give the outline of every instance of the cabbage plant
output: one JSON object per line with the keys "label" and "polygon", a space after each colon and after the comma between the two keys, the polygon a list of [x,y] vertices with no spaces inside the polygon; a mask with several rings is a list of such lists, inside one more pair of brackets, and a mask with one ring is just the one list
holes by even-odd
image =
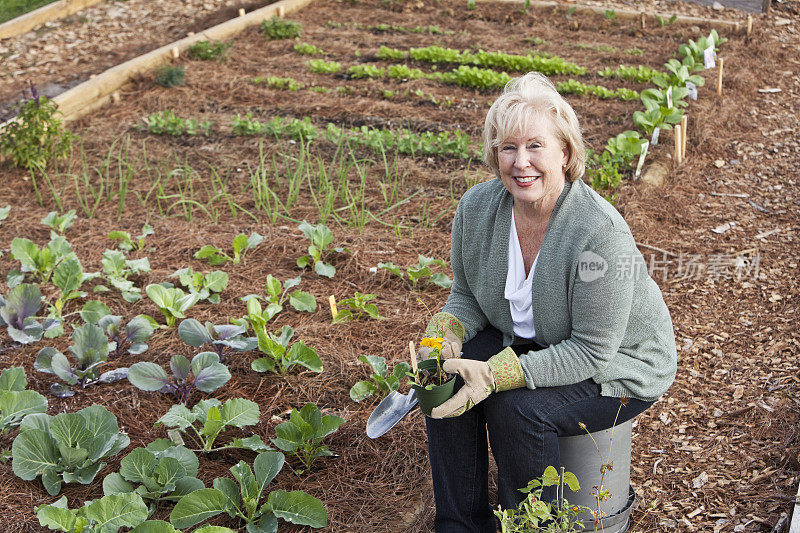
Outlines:
{"label": "cabbage plant", "polygon": [[190,268],[185,268],[176,271],[169,277],[177,277],[179,281],[190,293],[199,295],[199,300],[207,300],[211,303],[216,304],[220,302],[220,293],[227,287],[229,279],[228,274],[223,271],[217,270],[204,274],[200,272],[195,272]]}
{"label": "cabbage plant", "polygon": [[42,300],[41,290],[36,286],[29,284],[20,284],[10,290],[5,299],[0,296],[0,326],[6,325],[9,336],[16,342],[23,344],[29,344],[40,340],[45,332],[57,328],[60,324],[59,320],[54,318],[46,318],[40,322],[35,316],[41,308]]}
{"label": "cabbage plant", "polygon": [[239,325],[214,325],[208,322],[204,325],[194,319],[189,318],[182,321],[178,327],[179,338],[192,347],[199,347],[209,343],[221,360],[230,351],[240,352],[250,351],[258,348],[258,340],[254,337],[245,337],[246,327]]}
{"label": "cabbage plant", "polygon": [[172,356],[170,363],[171,376],[158,364],[151,362],[139,362],[134,364],[129,368],[127,377],[130,382],[139,389],[146,391],[158,391],[165,394],[173,394],[180,403],[187,405],[193,388],[206,392],[212,392],[218,389],[228,382],[231,377],[230,373],[225,365],[219,362],[219,356],[212,352],[202,352],[193,357],[191,364],[183,355],[177,354]]}
{"label": "cabbage plant", "polygon": [[271,439],[272,443],[285,452],[295,455],[302,463],[306,470],[310,469],[315,459],[320,457],[333,455],[326,445],[322,445],[322,439],[336,431],[345,421],[336,415],[323,415],[315,404],[308,403],[299,410],[292,409],[290,419],[275,426],[276,438]]}
{"label": "cabbage plant", "polygon": [[120,291],[124,300],[130,303],[134,303],[142,298],[141,293],[141,289],[135,286],[134,282],[129,279],[129,276],[147,273],[151,270],[148,258],[145,257],[140,259],[132,260],[127,259],[121,250],[107,250],[103,253],[101,264],[108,282],[115,288]]}
{"label": "cabbage plant", "polygon": [[45,397],[35,391],[26,390],[27,380],[23,367],[10,367],[0,372],[0,434],[4,433],[9,429],[18,425],[26,415],[36,413],[45,413],[48,407],[48,403]]}
{"label": "cabbage plant", "polygon": [[[12,240],[11,251],[12,257],[20,262],[21,274],[30,273],[41,283],[45,283],[49,281],[57,265],[62,261],[71,257],[76,257],[69,242],[62,236],[54,236],[47,245],[41,248],[29,239],[17,237]],[[21,281],[21,276],[16,272],[11,271],[9,278]]]}
{"label": "cabbage plant", "polygon": [[76,412],[59,414],[55,416],[44,414],[29,414],[22,421],[19,434],[14,440],[12,446],[13,459],[12,466],[14,474],[23,479],[29,481],[41,476],[43,485],[49,494],[55,496],[60,492],[62,483],[74,483],[89,484],[106,463],[102,461],[117,454],[129,445],[130,438],[119,431],[117,418],[103,406],[96,404]]}
{"label": "cabbage plant", "polygon": [[179,288],[168,287],[158,284],[152,284],[147,286],[145,290],[147,295],[156,305],[166,318],[166,323],[167,327],[173,327],[177,318],[185,318],[184,313],[199,300],[199,295],[195,294],[187,294]]}
{"label": "cabbage plant", "polygon": [[281,452],[267,451],[258,455],[253,462],[253,468],[242,460],[230,469],[235,481],[229,478],[216,478],[213,482],[213,488],[201,489],[182,498],[176,505],[170,515],[170,522],[177,528],[188,528],[214,516],[225,513],[244,522],[248,533],[277,532],[279,518],[295,524],[321,528],[327,526],[327,513],[321,501],[302,491],[291,491],[277,490],[264,494],[265,488],[282,469],[286,458]]}
{"label": "cabbage plant", "polygon": [[107,495],[99,499],[85,502],[83,507],[69,510],[66,495],[61,498],[53,504],[40,506],[36,508],[37,517],[41,526],[53,530],[71,533],[114,533],[123,527],[134,527],[145,521],[148,515],[148,509],[142,498],[137,493]]}
{"label": "cabbage plant", "polygon": [[114,355],[118,357],[122,355],[122,351],[125,350],[132,355],[137,355],[145,352],[148,348],[146,342],[152,335],[154,331],[153,327],[148,317],[141,315],[136,316],[125,324],[124,329],[121,325],[122,316],[108,314],[102,317],[97,321],[97,325],[104,331],[109,340],[109,352],[113,351]]}
{"label": "cabbage plant", "polygon": [[[289,326],[284,326],[277,334],[267,333],[265,324],[258,326],[254,323],[258,341],[258,349],[267,356],[254,360],[251,364],[251,368],[258,372],[272,372],[284,374],[293,367],[298,365],[318,373],[323,371],[323,364],[315,349],[308,346],[302,341],[298,341],[289,346],[295,331]],[[248,304],[248,308],[258,301],[252,299]]]}
{"label": "cabbage plant", "polygon": [[236,236],[232,242],[233,256],[229,255],[222,250],[211,245],[205,245],[193,255],[199,259],[208,259],[210,266],[220,265],[230,261],[235,264],[239,264],[242,260],[247,250],[252,249],[259,245],[263,240],[263,236],[253,231],[249,237],[243,233]]}

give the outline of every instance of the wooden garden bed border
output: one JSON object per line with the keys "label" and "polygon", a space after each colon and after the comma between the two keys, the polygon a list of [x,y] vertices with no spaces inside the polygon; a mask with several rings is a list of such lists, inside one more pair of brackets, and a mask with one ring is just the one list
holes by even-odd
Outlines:
{"label": "wooden garden bed border", "polygon": [[101,2],[102,0],[59,0],[59,1],[43,6],[37,9],[0,24],[0,39],[4,39],[14,37],[27,32],[44,23],[71,15],[86,8]]}

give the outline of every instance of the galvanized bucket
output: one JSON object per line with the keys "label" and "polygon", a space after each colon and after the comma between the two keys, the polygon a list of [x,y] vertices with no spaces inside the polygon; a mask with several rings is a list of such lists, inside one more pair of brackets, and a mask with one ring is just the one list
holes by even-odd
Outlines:
{"label": "galvanized bucket", "polygon": [[[577,476],[581,489],[575,493],[566,488],[564,496],[571,505],[584,506],[595,510],[598,503],[592,494],[601,483],[601,465],[609,463],[613,464],[613,469],[606,472],[601,484],[612,494],[609,499],[600,503],[599,509],[603,514],[596,531],[607,533],[625,533],[629,527],[629,517],[636,503],[635,493],[630,485],[630,464],[632,421],[628,421],[611,429],[590,434],[559,438],[559,443],[562,466]],[[595,531],[595,520],[591,514],[584,512],[581,516],[584,526],[584,531]]]}

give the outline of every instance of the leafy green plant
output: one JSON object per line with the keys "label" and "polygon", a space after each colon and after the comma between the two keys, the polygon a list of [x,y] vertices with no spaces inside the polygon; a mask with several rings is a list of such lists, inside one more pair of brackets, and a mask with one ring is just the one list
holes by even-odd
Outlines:
{"label": "leafy green plant", "polygon": [[203,246],[200,250],[195,253],[194,257],[198,259],[208,259],[210,265],[214,266],[223,264],[228,261],[232,261],[235,264],[239,264],[242,260],[247,250],[253,249],[263,241],[263,237],[256,232],[252,232],[249,237],[243,233],[238,235],[234,238],[232,243],[233,253],[233,258],[220,249],[210,245]]}
{"label": "leafy green plant", "polygon": [[374,394],[384,396],[393,391],[399,390],[400,381],[409,371],[409,367],[408,363],[402,362],[396,364],[391,374],[384,358],[379,356],[359,355],[358,360],[370,366],[372,372],[370,376],[371,381],[363,380],[358,382],[352,386],[349,393],[352,400],[360,402]]}
{"label": "leafy green plant", "polygon": [[145,242],[146,237],[154,234],[154,229],[148,224],[144,224],[142,227],[141,234],[134,240],[129,232],[118,230],[111,231],[108,235],[109,239],[120,241],[118,245],[119,249],[127,252],[132,251],[143,250],[146,243]]}
{"label": "leafy green plant", "polygon": [[48,304],[49,310],[48,316],[59,320],[59,325],[45,334],[48,337],[55,337],[63,334],[63,311],[66,304],[71,300],[79,298],[83,298],[87,296],[85,291],[80,290],[84,282],[98,276],[98,273],[84,273],[80,261],[75,257],[70,257],[58,263],[54,270],[52,278],[53,283],[59,290],[58,296],[53,304]]}
{"label": "leafy green plant", "polygon": [[386,317],[381,316],[378,311],[377,306],[373,303],[368,303],[372,300],[376,298],[376,294],[363,294],[357,291],[353,298],[346,298],[339,301],[339,306],[346,306],[346,309],[339,309],[332,323],[339,323],[355,319],[360,319],[364,314],[374,319],[385,319]]}
{"label": "leafy green plant", "polygon": [[158,439],[145,447],[135,448],[120,461],[120,470],[106,476],[103,481],[103,491],[106,496],[113,494],[137,494],[150,505],[151,514],[155,509],[157,504],[162,501],[175,502],[185,495],[205,487],[203,482],[197,478],[199,462],[195,453],[183,446],[176,446],[167,439]]}
{"label": "leafy green plant", "polygon": [[617,14],[615,10],[611,9],[605,9],[603,12],[605,19],[610,22],[616,19]]}
{"label": "leafy green plant", "polygon": [[42,224],[50,227],[52,231],[59,235],[63,235],[66,230],[67,229],[72,226],[76,217],[76,211],[72,209],[61,215],[54,211],[49,212],[41,221]]}
{"label": "leafy green plant", "polygon": [[3,370],[0,374],[0,435],[6,433],[10,428],[18,426],[26,415],[36,413],[46,413],[48,406],[47,399],[36,391],[26,390],[27,382],[24,367],[10,367]]}
{"label": "leafy green plant", "polygon": [[622,178],[620,171],[620,167],[621,161],[613,156],[608,150],[604,150],[600,156],[593,155],[592,163],[587,169],[587,175],[590,185],[593,189],[606,195],[611,194],[620,185]]}
{"label": "leafy green plant", "polygon": [[316,301],[313,295],[307,292],[299,290],[294,290],[289,295],[289,290],[299,285],[301,281],[301,276],[288,279],[283,282],[268,273],[265,284],[265,290],[266,296],[269,306],[279,306],[278,312],[280,312],[288,299],[289,304],[296,310],[302,312],[314,312],[317,306]]}
{"label": "leafy green plant", "polygon": [[48,283],[57,265],[63,260],[76,257],[69,242],[62,236],[54,236],[47,245],[41,248],[30,240],[26,238],[15,237],[11,244],[11,251],[12,257],[20,262],[20,269],[22,273],[30,273],[42,283]]}
{"label": "leafy green plant", "polygon": [[25,98],[14,108],[19,112],[16,119],[5,126],[0,135],[0,153],[10,158],[14,165],[24,168],[31,173],[36,194],[40,205],[43,201],[36,185],[35,172],[43,173],[49,162],[67,157],[74,136],[64,127],[56,103],[44,96],[40,96],[35,87],[30,84],[30,99],[24,91]]}
{"label": "leafy green plant", "polygon": [[357,64],[359,65],[354,65],[348,68],[346,72],[348,77],[356,79],[365,78],[379,78],[384,76],[386,72],[386,69],[372,65],[364,64]]}
{"label": "leafy green plant", "polygon": [[[130,303],[134,303],[142,298],[140,288],[135,286],[134,282],[128,277],[149,273],[151,269],[148,258],[143,258],[132,260],[126,259],[124,253],[118,250],[107,250],[103,254],[101,260],[101,264],[107,281],[115,288],[120,291],[124,300]],[[107,290],[106,286],[98,286],[93,290]]]}
{"label": "leafy green plant", "polygon": [[[579,518],[580,513],[590,511],[588,507],[570,505],[563,495],[563,487],[565,483],[574,493],[581,489],[576,476],[570,472],[564,472],[561,477],[553,466],[548,466],[540,479],[531,480],[526,487],[518,490],[529,495],[522,502],[517,509],[509,509],[503,510],[499,508],[494,513],[500,522],[502,533],[524,533],[532,531],[542,531],[544,527],[547,531],[572,532],[584,532],[584,527]],[[549,503],[540,500],[544,487],[557,486],[558,499]]]}
{"label": "leafy green plant", "polygon": [[[285,77],[270,76],[265,78],[261,77],[254,78],[254,83],[266,83],[268,87],[279,90],[298,91],[305,86],[293,78]],[[253,134],[260,133],[263,131],[257,131],[245,132],[241,131],[236,134]],[[239,125],[237,129],[242,130],[244,125]]]}
{"label": "leafy green plant", "polygon": [[257,346],[257,340],[253,337],[245,337],[246,327],[239,325],[214,325],[208,322],[204,325],[194,319],[184,319],[179,325],[178,330],[179,337],[187,344],[194,347],[199,347],[209,343],[221,360],[231,351],[242,352],[254,350]]}
{"label": "leafy green plant", "polygon": [[655,85],[664,89],[670,86],[677,87],[685,87],[687,83],[692,83],[698,87],[704,86],[705,82],[704,78],[699,75],[692,75],[687,65],[682,63],[675,59],[670,59],[664,66],[667,72],[655,76],[652,80]]}
{"label": "leafy green plant", "polygon": [[641,83],[647,83],[660,73],[657,70],[641,65],[634,67],[619,65],[618,69],[611,69],[609,66],[597,73],[602,77],[615,77],[619,79]]}
{"label": "leafy green plant", "polygon": [[190,268],[185,268],[176,271],[169,277],[178,277],[179,283],[185,287],[192,294],[197,294],[200,300],[207,300],[211,303],[216,304],[220,302],[220,293],[227,287],[229,279],[228,274],[223,271],[218,270],[210,272],[204,275],[200,272],[195,272]]}
{"label": "leafy green plant", "polygon": [[692,40],[685,44],[681,45],[678,49],[678,54],[685,57],[691,57],[696,62],[702,64],[704,52],[710,47],[713,47],[714,53],[719,51],[719,46],[728,40],[725,38],[720,38],[716,30],[712,29],[707,37],[705,36],[700,37],[696,42]]}
{"label": "leafy green plant", "polygon": [[[176,529],[173,525],[168,522],[161,520],[148,520],[131,530],[131,533],[182,533],[181,530]],[[227,527],[212,525],[208,525],[194,529],[193,533],[237,533],[237,532]]]}
{"label": "leafy green plant", "polygon": [[127,377],[131,384],[144,391],[156,391],[166,394],[173,394],[180,403],[187,405],[192,391],[196,388],[201,391],[209,393],[214,392],[230,380],[230,372],[224,364],[220,363],[219,356],[213,352],[201,352],[193,357],[191,362],[185,357],[179,354],[173,355],[170,361],[171,376],[158,364],[151,362],[137,362],[129,368]]}
{"label": "leafy green plant", "polygon": [[671,17],[667,18],[662,17],[655,13],[655,17],[661,27],[664,27],[668,25],[672,25],[677,19],[677,14],[673,14]]}
{"label": "leafy green plant", "polygon": [[185,70],[184,66],[165,65],[157,70],[154,80],[156,84],[166,88],[170,88],[185,85]]}
{"label": "leafy green plant", "polygon": [[108,533],[115,532],[124,527],[134,527],[145,521],[148,515],[148,508],[141,496],[135,493],[105,495],[99,499],[85,502],[82,508],[70,509],[65,495],[53,504],[43,505],[36,508],[37,517],[41,526],[53,530],[71,533]]}
{"label": "leafy green plant", "polygon": [[345,421],[336,415],[323,415],[314,403],[306,403],[299,411],[293,408],[289,420],[275,426],[276,438],[271,439],[272,443],[284,452],[294,455],[301,461],[305,470],[310,470],[314,461],[320,457],[333,455],[329,448],[321,443],[325,437],[335,432]]}
{"label": "leafy green plant", "polygon": [[295,524],[319,528],[327,526],[327,514],[321,501],[302,491],[290,491],[278,490],[270,492],[265,501],[261,503],[265,488],[282,469],[285,459],[282,453],[275,451],[264,451],[255,458],[252,468],[242,460],[230,469],[236,482],[228,478],[216,478],[213,482],[213,488],[198,490],[182,498],[175,507],[170,516],[170,521],[175,527],[188,528],[214,516],[225,513],[244,522],[249,533],[277,531],[279,518]]}
{"label": "leafy green plant", "polygon": [[232,120],[231,127],[234,135],[256,135],[264,133],[266,129],[265,125],[257,120],[252,118],[252,114],[248,112],[243,118],[238,113]]}
{"label": "leafy green plant", "polygon": [[293,50],[298,53],[302,55],[323,55],[326,53],[322,49],[316,46],[304,42],[302,43],[298,43],[293,46]]}
{"label": "leafy green plant", "polygon": [[407,275],[412,287],[415,288],[420,280],[427,279],[431,283],[446,289],[452,285],[452,281],[446,274],[440,273],[433,273],[430,268],[435,265],[442,267],[447,267],[443,260],[433,258],[418,254],[418,264],[407,267],[404,272],[402,268],[390,262],[386,262],[378,263],[377,267],[388,271],[403,279]]}
{"label": "leafy green plant", "polygon": [[159,309],[165,317],[167,327],[173,327],[177,318],[185,318],[184,313],[199,300],[199,295],[195,294],[188,294],[180,289],[174,287],[168,288],[158,284],[151,284],[146,287],[145,291],[147,295]]}
{"label": "leafy green plant", "polygon": [[[183,404],[173,405],[166,414],[156,422],[155,427],[163,426],[176,430],[168,432],[171,440],[177,444],[184,445],[182,435],[188,435],[199,447],[196,451],[209,452],[235,448],[243,448],[259,451],[267,449],[260,437],[254,436],[247,439],[234,439],[227,445],[214,448],[214,443],[221,433],[228,427],[235,427],[240,428],[257,424],[259,420],[260,412],[258,404],[243,398],[232,398],[223,403],[213,398],[199,401],[191,410]],[[209,355],[216,355],[208,351]]]}
{"label": "leafy green plant", "polygon": [[176,115],[172,110],[166,110],[153,113],[147,117],[143,119],[143,124],[139,125],[139,129],[148,131],[154,134],[161,135],[165,134],[173,136],[190,135],[198,135],[202,134],[206,136],[210,135],[213,125],[213,121],[199,121],[196,119],[185,119]]}
{"label": "leafy green plant", "polygon": [[110,383],[125,378],[127,374],[127,369],[119,369],[99,374],[99,368],[106,363],[110,349],[109,343],[101,327],[93,324],[86,324],[74,329],[72,336],[73,343],[69,349],[76,361],[76,366],[72,367],[67,357],[53,347],[42,348],[38,353],[33,367],[38,371],[53,374],[59,378],[65,383],[54,383],[50,388],[51,393],[58,397],[66,397],[73,396],[74,392],[70,386],[78,385],[83,388],[96,383]]}
{"label": "leafy green plant", "polygon": [[88,485],[105,465],[102,460],[117,454],[129,445],[131,439],[119,430],[116,417],[103,406],[95,404],[73,413],[63,413],[53,416],[45,414],[32,414],[25,417],[20,426],[20,432],[13,442],[12,447],[13,458],[12,467],[14,474],[28,482],[40,476],[49,495],[58,495],[63,483],[77,482]]}
{"label": "leafy green plant", "polygon": [[311,266],[318,275],[332,278],[335,274],[336,268],[323,260],[331,251],[339,253],[347,252],[347,249],[343,247],[336,247],[329,250],[329,246],[333,243],[334,239],[333,234],[327,226],[321,223],[317,224],[313,224],[303,221],[298,227],[311,242],[308,248],[308,255],[301,256],[297,261],[297,266],[302,269]]}
{"label": "leafy green plant", "polygon": [[109,340],[109,353],[113,352],[114,355],[118,357],[123,354],[123,350],[132,355],[138,355],[144,353],[148,348],[146,341],[152,336],[154,329],[148,317],[143,315],[139,315],[130,320],[126,323],[124,328],[121,327],[121,316],[108,314],[99,318],[97,324],[107,336]]}
{"label": "leafy green plant", "polygon": [[188,51],[188,55],[191,59],[202,60],[220,60],[225,59],[227,51],[234,44],[216,41],[200,40],[189,47]]}
{"label": "leafy green plant", "polygon": [[268,40],[291,39],[299,37],[301,32],[301,26],[299,22],[288,20],[274,16],[270,19],[264,20],[261,25],[261,31]]}
{"label": "leafy green plant", "polygon": [[632,165],[639,157],[641,153],[641,147],[647,141],[641,137],[638,131],[627,130],[609,139],[605,149],[610,153],[611,157],[626,165]]}
{"label": "leafy green plant", "polygon": [[342,71],[342,66],[339,62],[333,61],[329,62],[321,59],[314,59],[307,62],[306,64],[311,72],[319,74],[336,74]]}
{"label": "leafy green plant", "polygon": [[23,344],[29,344],[40,340],[47,331],[59,327],[60,323],[58,319],[48,318],[40,321],[35,318],[41,308],[42,298],[41,291],[37,286],[29,284],[20,284],[10,290],[5,299],[0,296],[0,326],[6,325],[8,334],[13,341]]}
{"label": "leafy green plant", "polygon": [[[257,335],[259,350],[267,356],[254,360],[251,364],[251,368],[258,372],[271,372],[284,374],[297,365],[301,366],[318,373],[323,371],[323,364],[315,349],[308,346],[301,340],[289,345],[294,335],[294,330],[289,326],[284,326],[277,334],[267,333],[265,325],[258,325],[254,322],[253,326]],[[255,304],[259,304],[257,300],[249,300],[248,309],[253,306],[254,315],[258,310]]]}

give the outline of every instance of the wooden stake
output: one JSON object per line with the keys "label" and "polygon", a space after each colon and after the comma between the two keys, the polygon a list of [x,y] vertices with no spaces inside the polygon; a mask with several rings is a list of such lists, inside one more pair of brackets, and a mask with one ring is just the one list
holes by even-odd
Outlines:
{"label": "wooden stake", "polygon": [[409,347],[411,362],[412,369],[415,374],[417,373],[418,369],[417,361],[416,356],[416,352],[415,345],[413,341],[409,341]]}
{"label": "wooden stake", "polygon": [[752,32],[753,23],[753,19],[752,15],[748,15],[747,17],[746,32],[746,37],[750,37],[750,36]]}
{"label": "wooden stake", "polygon": [[238,15],[241,17],[245,15],[245,10],[244,8],[240,8],[238,11]]}
{"label": "wooden stake", "polygon": [[717,92],[718,96],[722,96],[722,90],[723,68],[724,62],[723,58],[718,58],[718,65],[717,88]]}
{"label": "wooden stake", "polygon": [[682,162],[686,160],[686,152],[688,128],[688,116],[684,113],[681,119],[681,160]]}
{"label": "wooden stake", "polygon": [[640,18],[641,28],[644,29],[646,28],[646,24],[645,13],[643,10],[641,13],[640,11]]}
{"label": "wooden stake", "polygon": [[174,59],[178,59],[179,57],[179,50],[177,47],[173,47],[171,50],[171,54]]}
{"label": "wooden stake", "polygon": [[329,300],[330,310],[331,308],[332,319],[335,319],[338,314],[338,311],[335,297],[334,295],[330,295]]}
{"label": "wooden stake", "polygon": [[121,100],[119,91],[114,91],[111,96],[112,100],[115,103],[117,103]]}
{"label": "wooden stake", "polygon": [[277,10],[277,14],[279,18],[284,18],[285,12],[284,6],[278,6]]}
{"label": "wooden stake", "polygon": [[676,166],[681,164],[681,147],[682,143],[681,130],[681,125],[675,125],[674,130],[674,146],[673,159]]}

